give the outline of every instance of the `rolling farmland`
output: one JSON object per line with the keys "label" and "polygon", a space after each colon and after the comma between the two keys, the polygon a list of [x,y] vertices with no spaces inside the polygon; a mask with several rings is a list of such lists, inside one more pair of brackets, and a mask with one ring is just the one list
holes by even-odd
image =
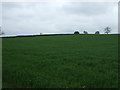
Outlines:
{"label": "rolling farmland", "polygon": [[3,38],[2,46],[2,66],[3,88],[9,88],[13,87],[16,88],[114,88],[118,87],[118,35],[114,35],[110,34],[106,35],[91,35],[87,34],[89,35],[67,35],[45,36],[25,37],[7,38]]}

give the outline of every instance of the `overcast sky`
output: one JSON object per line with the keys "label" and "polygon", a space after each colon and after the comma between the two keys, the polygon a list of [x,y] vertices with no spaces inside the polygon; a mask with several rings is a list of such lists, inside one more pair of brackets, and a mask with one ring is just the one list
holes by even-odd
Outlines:
{"label": "overcast sky", "polygon": [[0,27],[2,24],[2,3],[0,3]]}
{"label": "overcast sky", "polygon": [[[112,31],[111,33],[117,33],[118,31],[118,3],[116,2],[25,2],[3,2],[2,5],[2,23],[3,31],[7,34],[28,34],[47,33],[72,33],[76,30],[77,30],[81,33],[83,33],[84,30],[88,31],[88,33],[93,33],[98,30],[101,32],[99,33],[104,33],[104,28],[108,26],[111,27]],[[1,3],[0,5],[1,7]]]}

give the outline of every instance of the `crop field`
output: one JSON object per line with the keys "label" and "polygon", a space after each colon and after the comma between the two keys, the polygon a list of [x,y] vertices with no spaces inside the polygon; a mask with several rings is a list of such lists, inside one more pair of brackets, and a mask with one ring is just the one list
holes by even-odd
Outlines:
{"label": "crop field", "polygon": [[2,84],[3,88],[57,88],[117,88],[118,86],[118,35],[114,35],[110,34],[106,35],[91,35],[87,34],[89,35],[67,35],[45,36],[25,37],[7,38],[3,38],[2,41],[2,76],[3,80]]}

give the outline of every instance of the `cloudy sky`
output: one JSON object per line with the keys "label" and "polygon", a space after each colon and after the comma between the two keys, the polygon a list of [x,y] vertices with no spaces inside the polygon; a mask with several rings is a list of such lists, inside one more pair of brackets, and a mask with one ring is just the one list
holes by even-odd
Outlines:
{"label": "cloudy sky", "polygon": [[[2,5],[2,26],[3,31],[7,34],[29,34],[48,33],[72,33],[76,30],[77,30],[81,33],[83,33],[84,30],[88,31],[88,33],[93,33],[98,30],[101,32],[99,33],[104,33],[104,28],[108,26],[112,28],[112,32],[110,33],[117,33],[118,31],[118,3],[116,2],[3,2]],[[0,5],[1,7],[1,3]]]}
{"label": "cloudy sky", "polygon": [[0,3],[0,27],[2,24],[2,3]]}

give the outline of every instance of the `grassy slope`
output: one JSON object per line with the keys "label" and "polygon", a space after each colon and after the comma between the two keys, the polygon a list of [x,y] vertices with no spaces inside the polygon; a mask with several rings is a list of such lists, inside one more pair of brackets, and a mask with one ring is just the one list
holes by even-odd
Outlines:
{"label": "grassy slope", "polygon": [[9,38],[3,38],[3,87],[39,87],[48,88],[55,87],[53,88],[63,87],[67,88],[72,87],[79,87],[77,88],[86,87],[84,88],[90,87],[94,88],[95,87],[108,87],[112,88],[113,87],[117,87],[117,72],[118,48],[118,39],[117,35],[61,35],[63,36],[60,35],[56,36],[29,37]]}

